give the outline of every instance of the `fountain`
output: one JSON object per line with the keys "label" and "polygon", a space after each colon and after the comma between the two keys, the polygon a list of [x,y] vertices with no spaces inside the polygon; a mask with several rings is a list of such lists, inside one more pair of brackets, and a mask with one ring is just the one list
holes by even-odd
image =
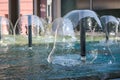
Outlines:
{"label": "fountain", "polygon": [[[73,59],[75,61],[75,62],[72,61],[72,58],[75,58],[73,57],[77,55],[71,55],[72,54],[65,56],[67,55],[63,56],[63,55],[67,53],[65,52],[68,50],[65,51],[61,50],[61,53],[64,53],[58,56],[57,54],[57,57],[53,56],[53,55],[57,53],[61,54],[58,52],[56,52],[55,47],[55,46],[57,47],[58,45],[65,44],[65,39],[68,45],[69,45],[70,42],[69,43],[65,38],[66,35],[70,35],[69,34],[70,31],[73,35],[73,28],[76,28],[72,26],[74,26],[74,22],[73,24],[71,21],[72,20],[77,21],[71,18],[71,17],[70,15],[69,18],[67,14],[67,18],[65,15],[65,19],[68,19],[69,25],[70,23],[69,28],[70,28],[68,32],[69,33],[65,33],[67,30],[67,26],[65,30],[64,26],[65,27],[64,25],[68,23],[67,22],[65,23],[64,24],[65,20],[61,18],[56,19],[53,23],[53,28],[52,28],[54,33],[56,33],[55,38],[55,42],[53,48],[53,49],[49,55],[48,58],[48,62],[52,62],[54,64],[60,64],[65,66],[66,65],[68,66],[73,65],[80,64],[79,57],[75,60]],[[85,46],[86,48],[85,43],[87,43],[83,41],[85,41],[85,34],[82,34],[87,31],[85,31],[88,27],[91,31],[91,27],[92,23],[90,20],[94,19],[95,21],[95,19],[89,16],[88,17],[82,18],[80,22],[77,24],[82,24],[78,26],[80,26],[81,29],[81,26],[86,26],[85,30],[83,27],[84,30],[81,30],[82,37],[81,39],[81,43],[82,47],[81,45],[81,50],[83,54],[80,54],[84,57],[81,57],[82,61],[85,62],[85,56],[86,56],[85,52],[86,54],[85,50],[86,52]],[[100,50],[98,49],[94,49],[90,51],[91,53],[94,57],[90,62],[91,63],[96,59],[99,52],[102,52],[101,48]],[[106,51],[106,48],[104,49],[103,47],[103,54],[105,50],[105,55],[107,50],[107,52],[109,52],[115,62],[115,58],[112,54],[112,52],[110,48],[108,46]],[[62,43],[58,43],[56,38],[61,37],[62,35],[62,40],[58,42],[60,42]],[[73,43],[71,47],[69,46],[70,48],[71,49],[75,49],[74,46],[75,46],[74,44],[76,43]],[[99,25],[98,23],[98,26],[101,26],[100,22],[101,21],[97,20],[98,18],[96,18],[96,21],[98,21]],[[68,53],[75,53],[71,51],[70,51],[68,47],[67,49],[71,52],[66,52]],[[60,47],[64,48],[65,45]],[[110,60],[110,64],[112,62],[114,62]],[[70,21],[70,18],[72,19]],[[77,50],[76,53],[78,53]],[[70,56],[69,57],[69,58],[66,57]],[[58,40],[60,40],[59,38]],[[67,60],[68,58],[68,62]],[[71,65],[70,63],[71,61]]]}
{"label": "fountain", "polygon": [[2,52],[6,52],[8,50],[8,46],[11,44],[14,44],[14,38],[12,36],[13,30],[13,26],[11,22],[9,22],[11,21],[6,18],[1,16],[0,17],[0,49],[1,47],[0,51]]}
{"label": "fountain", "polygon": [[[80,32],[81,36],[80,35],[81,38],[80,39],[81,43],[80,41],[81,45],[80,43],[81,47],[81,60],[83,61],[87,60],[86,59],[85,55],[86,57],[86,52],[85,45],[86,45],[85,42],[86,44],[85,40],[86,42],[85,38],[85,34],[86,30],[85,32],[86,27],[88,27],[89,23],[85,21],[88,21],[83,18],[88,18],[86,17],[90,18],[88,17],[93,18],[97,21],[97,22],[100,27],[102,27],[100,22],[95,12],[88,10],[76,10],[74,11],[73,11],[64,16],[64,18],[69,18],[74,24],[75,22],[75,28],[78,24],[80,26],[81,32],[80,30],[81,34]],[[76,18],[74,18],[75,16],[76,14]],[[81,20],[81,24],[79,23]]]}
{"label": "fountain", "polygon": [[[52,33],[54,36],[54,43],[53,48],[49,55],[47,60],[48,60],[49,63],[53,63],[54,64],[59,63],[55,61],[57,61],[57,57],[56,59],[57,56],[53,56],[55,52],[56,54],[57,52],[58,57],[63,55],[67,53],[71,53],[72,51],[73,46],[74,46],[73,42],[76,41],[75,34],[74,35],[73,24],[72,23],[69,19],[59,18],[55,20],[52,25]],[[61,49],[56,50],[56,47],[59,48],[61,47]],[[65,62],[64,64],[65,60],[64,58],[63,65],[65,64]],[[60,55],[58,54],[62,54]]]}
{"label": "fountain", "polygon": [[[111,35],[116,35],[115,36],[116,38],[118,33],[118,29],[119,21],[117,20],[118,19],[111,15],[103,15],[105,16],[101,16],[101,18],[100,18],[103,25],[103,29],[106,35],[106,42],[110,41],[109,40],[110,34],[111,31]],[[115,33],[116,34],[114,34],[114,33]]]}
{"label": "fountain", "polygon": [[[73,24],[72,23],[69,19],[59,18],[57,19],[53,22],[52,29],[52,33],[53,31],[54,35],[57,29],[57,34],[61,35],[62,37],[62,35],[66,36],[70,36],[74,37],[75,35],[73,29]],[[57,26],[56,27],[56,25],[57,25]],[[62,32],[61,33],[61,31],[62,31]]]}
{"label": "fountain", "polygon": [[4,40],[4,35],[12,35],[13,31],[12,33],[13,27],[13,26],[11,22],[6,18],[4,17],[0,17],[0,32],[1,36],[0,34],[0,40],[3,41],[2,38],[2,36]]}
{"label": "fountain", "polygon": [[[119,80],[120,76],[120,50],[119,52],[120,46],[119,47],[120,43],[119,39],[116,44],[109,45],[109,48],[107,48],[103,45],[99,42],[105,37],[103,33],[104,32],[98,32],[99,26],[101,26],[101,24],[98,17],[96,16],[95,12],[88,10],[76,10],[69,13],[62,18],[58,18],[53,21],[53,23],[48,26],[45,27],[44,24],[47,25],[46,23],[43,24],[42,20],[36,16],[32,15],[21,16],[16,23],[14,30],[14,34],[15,33],[16,26],[17,27],[19,27],[19,34],[15,34],[13,35],[15,38],[15,44],[10,44],[8,49],[5,53],[5,54],[0,53],[0,79],[4,80],[5,79],[10,80],[12,79],[17,80],[21,79],[30,80],[79,80],[106,80],[118,78],[118,80]],[[83,46],[84,51],[82,57],[84,57],[81,62],[80,49]],[[95,35],[93,36],[90,33],[93,29]],[[79,28],[80,31],[75,31],[76,28]],[[83,37],[83,38],[80,43],[80,36]],[[32,50],[28,49],[28,48],[32,46]],[[112,53],[112,54],[114,56],[108,55]],[[93,40],[91,39],[91,35],[93,38]],[[82,42],[83,40],[83,44],[81,47]],[[29,22],[31,25],[27,24]],[[32,40],[30,39],[31,37],[32,35]],[[86,56],[86,61],[85,59]]]}
{"label": "fountain", "polygon": [[[32,44],[34,43],[35,45],[38,41],[38,43],[41,41],[41,42],[45,40],[41,40],[40,39],[40,37],[43,36],[43,38],[41,39],[44,39],[45,32],[44,27],[45,29],[43,22],[42,21],[44,20],[34,15],[24,15],[26,16],[21,16],[17,21],[14,28],[14,33],[16,44],[20,44],[16,42],[19,42],[17,41],[17,37],[18,35],[15,35],[16,26],[17,27],[19,27],[19,34],[19,38],[23,39],[25,41],[24,44],[28,44],[29,49],[32,49]],[[34,39],[35,38],[37,39]]]}

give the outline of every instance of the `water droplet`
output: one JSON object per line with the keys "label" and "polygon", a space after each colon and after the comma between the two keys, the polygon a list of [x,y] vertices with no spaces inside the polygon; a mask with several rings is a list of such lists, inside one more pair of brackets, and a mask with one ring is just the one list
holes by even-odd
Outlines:
{"label": "water droplet", "polygon": [[108,64],[112,64],[112,63],[111,59]]}

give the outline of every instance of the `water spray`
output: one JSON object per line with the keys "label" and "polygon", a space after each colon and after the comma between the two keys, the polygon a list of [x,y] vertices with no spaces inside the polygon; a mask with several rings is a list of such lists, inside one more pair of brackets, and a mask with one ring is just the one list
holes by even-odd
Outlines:
{"label": "water spray", "polygon": [[56,31],[55,32],[55,36],[53,48],[49,55],[48,56],[47,60],[50,64],[52,61],[52,56],[55,50],[56,46],[56,42],[57,36],[59,26],[58,24]]}

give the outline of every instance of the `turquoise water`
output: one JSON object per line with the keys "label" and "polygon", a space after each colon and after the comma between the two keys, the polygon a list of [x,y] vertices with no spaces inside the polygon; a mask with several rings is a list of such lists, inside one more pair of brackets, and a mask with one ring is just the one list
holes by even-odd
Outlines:
{"label": "turquoise water", "polygon": [[[3,53],[0,53],[0,79],[3,80],[44,80],[102,80],[116,78],[120,77],[120,50],[119,52],[120,47],[120,43],[109,45],[109,47],[102,45],[98,42],[88,42],[86,47],[87,51],[87,59],[86,63],[81,63],[80,65],[70,66],[64,66],[57,64],[51,64],[47,62],[47,58],[50,51],[51,51],[52,47],[53,44],[50,44],[48,48],[42,45],[34,45],[32,50],[29,50],[26,45],[13,47],[10,45],[11,46],[7,46],[7,51],[6,49],[5,51],[6,48],[2,48],[4,51],[0,51]],[[80,48],[79,43],[73,43],[72,50],[71,49],[67,51],[66,50],[66,48],[64,48],[65,50],[66,51],[64,54],[66,55],[68,51],[70,55],[71,54],[75,54],[79,55],[80,53]],[[61,51],[61,43],[57,43],[56,48],[55,55],[65,51]],[[94,57],[92,56],[98,56],[93,60]]]}

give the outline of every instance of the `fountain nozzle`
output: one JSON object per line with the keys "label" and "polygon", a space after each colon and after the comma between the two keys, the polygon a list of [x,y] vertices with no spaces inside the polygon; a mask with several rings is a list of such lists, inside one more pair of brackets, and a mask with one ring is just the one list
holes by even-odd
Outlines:
{"label": "fountain nozzle", "polygon": [[29,50],[32,50],[32,47],[29,47]]}
{"label": "fountain nozzle", "polygon": [[28,46],[31,50],[32,44],[32,16],[28,15]]}
{"label": "fountain nozzle", "polygon": [[81,62],[84,62],[82,63],[86,62],[86,56],[81,56]]}
{"label": "fountain nozzle", "polygon": [[86,60],[86,27],[85,29],[86,24],[86,20],[84,19],[82,19],[82,24],[79,24],[80,30],[80,39],[81,51],[81,55],[80,53],[81,57],[81,61],[85,62]]}

